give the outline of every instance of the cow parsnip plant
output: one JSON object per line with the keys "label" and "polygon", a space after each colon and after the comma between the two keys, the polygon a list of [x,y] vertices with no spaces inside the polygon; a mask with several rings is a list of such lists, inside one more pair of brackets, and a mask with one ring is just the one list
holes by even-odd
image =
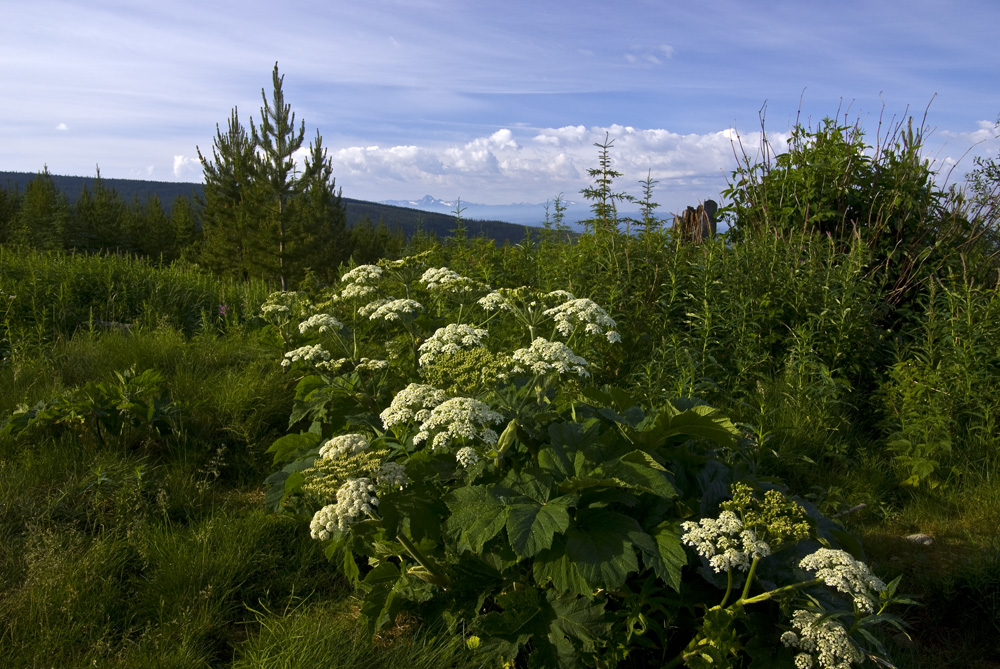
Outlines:
{"label": "cow parsnip plant", "polygon": [[503,662],[525,661],[536,667],[613,666],[624,659],[643,665],[744,666],[750,657],[773,666],[845,666],[884,651],[870,630],[881,623],[900,624],[885,612],[895,593],[838,546],[848,536],[810,506],[794,501],[776,483],[752,479],[747,471],[724,464],[739,434],[726,415],[689,399],[649,408],[618,388],[589,386],[589,367],[620,342],[616,323],[598,304],[563,291],[544,293],[526,287],[494,290],[444,268],[426,267],[418,257],[353,268],[333,291],[310,304],[302,295],[272,296],[263,309],[287,341],[283,364],[300,378],[287,434],[270,447],[280,471],[268,478],[267,504],[310,519],[310,531],[362,594],[361,614],[371,632],[390,626],[403,610],[467,636],[468,645]]}

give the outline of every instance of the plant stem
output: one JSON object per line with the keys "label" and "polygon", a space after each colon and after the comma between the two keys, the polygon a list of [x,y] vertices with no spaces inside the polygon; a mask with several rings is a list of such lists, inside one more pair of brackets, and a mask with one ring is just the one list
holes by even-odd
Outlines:
{"label": "plant stem", "polygon": [[396,538],[413,558],[416,561],[434,577],[434,583],[446,590],[450,585],[450,580],[430,559],[423,555],[407,536],[403,532],[399,532],[396,536]]}

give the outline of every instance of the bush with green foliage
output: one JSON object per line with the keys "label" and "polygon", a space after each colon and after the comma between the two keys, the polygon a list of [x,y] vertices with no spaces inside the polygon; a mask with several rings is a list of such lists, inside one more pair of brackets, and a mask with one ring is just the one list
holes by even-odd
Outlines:
{"label": "bush with green foliage", "polygon": [[[359,590],[369,633],[391,626],[401,611],[412,611],[428,623],[463,631],[478,650],[507,661],[526,657],[532,666],[603,666],[622,661],[640,665],[739,666],[746,657],[790,667],[796,655],[833,653],[845,661],[886,652],[870,629],[899,622],[885,612],[896,593],[838,546],[857,546],[850,536],[808,504],[746,468],[736,427],[719,411],[691,399],[650,405],[613,386],[593,386],[588,369],[618,345],[617,323],[595,303],[562,290],[494,289],[445,268],[426,267],[418,257],[354,268],[315,308],[296,295],[275,295],[262,307],[276,330],[293,333],[282,364],[300,374],[288,433],[270,447],[280,471],[268,478],[271,507],[311,517],[311,533]],[[835,635],[840,645],[834,651],[815,644],[822,635]],[[694,546],[702,560],[694,565],[683,544]]]}

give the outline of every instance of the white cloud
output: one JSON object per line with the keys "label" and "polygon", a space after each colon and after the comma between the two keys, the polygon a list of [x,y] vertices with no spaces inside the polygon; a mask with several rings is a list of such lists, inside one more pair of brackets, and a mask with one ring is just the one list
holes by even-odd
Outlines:
{"label": "white cloud", "polygon": [[[182,155],[175,155],[173,159],[173,173],[174,177],[180,180],[187,180],[200,181],[202,174],[202,167],[199,159],[195,157],[190,157]],[[150,166],[150,174],[152,171],[152,166]]]}
{"label": "white cloud", "polygon": [[68,130],[68,126],[64,123],[59,123],[55,128],[56,130],[61,131],[66,131]]}
{"label": "white cloud", "polygon": [[[602,126],[570,126],[538,129],[504,128],[461,144],[347,147],[331,152],[335,175],[349,197],[364,199],[406,199],[427,193],[446,198],[460,196],[467,201],[494,204],[513,202],[545,202],[560,193],[579,199],[579,191],[589,185],[588,170],[598,165],[598,147],[607,137],[614,142],[610,151],[613,169],[622,173],[616,187],[638,195],[640,182],[649,174],[658,184],[659,201],[670,210],[711,197],[717,198],[725,185],[725,177],[735,166],[733,141],[737,134],[731,127],[705,134],[681,134],[662,129],[644,129],[620,125]],[[744,143],[759,142],[759,133],[741,136]],[[773,136],[772,142],[781,140],[781,136]]]}

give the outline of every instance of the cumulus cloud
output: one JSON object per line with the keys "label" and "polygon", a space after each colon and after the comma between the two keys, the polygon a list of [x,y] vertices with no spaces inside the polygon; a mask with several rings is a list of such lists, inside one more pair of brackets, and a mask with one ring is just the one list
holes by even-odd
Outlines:
{"label": "cumulus cloud", "polygon": [[69,129],[68,128],[67,124],[63,123],[59,123],[55,128],[56,130],[61,131],[66,131]]}
{"label": "cumulus cloud", "polygon": [[[622,173],[617,186],[638,196],[639,182],[649,175],[658,182],[658,200],[671,211],[701,199],[716,197],[725,186],[725,176],[735,168],[734,141],[741,141],[750,153],[760,142],[759,132],[740,136],[731,127],[704,134],[682,134],[663,129],[644,129],[616,124],[609,126],[567,126],[555,128],[502,128],[461,144],[344,147],[330,153],[335,174],[349,196],[364,199],[406,199],[430,192],[439,198],[461,196],[464,200],[489,204],[516,202],[543,202],[561,193],[574,199],[590,182],[588,170],[598,165],[598,145],[611,140],[612,169]],[[769,137],[776,150],[783,150],[785,137],[774,135]]]}
{"label": "cumulus cloud", "polygon": [[174,177],[180,180],[200,180],[202,169],[199,158],[180,155],[175,155],[173,159],[173,173]]}

